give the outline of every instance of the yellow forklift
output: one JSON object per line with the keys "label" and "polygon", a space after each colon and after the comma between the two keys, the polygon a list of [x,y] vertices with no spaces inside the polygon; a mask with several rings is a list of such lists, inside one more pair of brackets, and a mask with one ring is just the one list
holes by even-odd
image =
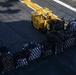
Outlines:
{"label": "yellow forklift", "polygon": [[[31,19],[32,21],[31,22],[32,22],[33,26],[38,30],[40,30],[41,32],[47,32],[47,29],[48,31],[53,30],[55,26],[53,26],[54,24],[57,25],[57,26],[62,27],[60,26],[61,25],[63,24],[64,27],[66,27],[68,25],[63,23],[63,21],[58,17],[55,14],[52,13],[52,10],[49,9],[47,7],[44,7],[42,8],[42,7],[40,7],[40,6],[32,2],[30,0],[20,0],[28,6],[35,10],[32,13]],[[60,25],[59,24],[60,24]]]}

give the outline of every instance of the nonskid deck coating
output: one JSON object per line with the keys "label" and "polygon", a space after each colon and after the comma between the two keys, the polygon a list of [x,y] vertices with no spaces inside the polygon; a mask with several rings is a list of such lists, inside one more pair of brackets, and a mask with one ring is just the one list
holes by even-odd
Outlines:
{"label": "nonskid deck coating", "polygon": [[[32,26],[30,20],[31,22],[31,12],[34,11],[25,5],[15,0],[0,0],[0,20],[3,22],[0,22],[0,45],[6,45],[13,53],[18,51],[21,50],[23,44],[28,42],[33,41],[39,42],[45,39],[45,35],[44,35],[39,32],[34,28]],[[11,71],[5,74],[2,75],[18,75],[16,74],[21,75],[26,75],[24,74],[29,75],[76,75],[76,52],[75,47],[70,49],[69,49],[60,54],[56,56],[50,56],[45,59],[43,59],[38,63],[36,63],[40,61],[33,62],[31,63],[31,67],[30,65],[28,69],[27,67],[27,71],[25,67],[24,68],[20,68],[16,70]],[[64,18],[68,19],[72,17],[76,17],[76,13],[74,13],[74,12],[67,9],[57,4],[51,0],[33,0],[31,1],[35,2],[43,7],[44,6],[45,6],[53,10],[54,13],[60,17],[66,17]],[[71,3],[72,5],[73,7],[73,3]],[[70,3],[69,0],[68,2]]]}

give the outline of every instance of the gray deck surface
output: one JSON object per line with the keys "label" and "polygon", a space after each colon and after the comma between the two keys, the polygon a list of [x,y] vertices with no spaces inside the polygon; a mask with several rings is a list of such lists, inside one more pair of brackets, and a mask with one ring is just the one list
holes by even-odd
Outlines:
{"label": "gray deck surface", "polygon": [[[39,42],[45,39],[46,38],[44,34],[42,34],[34,28],[31,24],[31,13],[33,10],[28,7],[24,4],[21,3],[17,0],[0,0],[0,46],[5,45],[11,50],[11,52],[15,53],[16,52],[22,50],[22,45],[25,43],[29,43],[27,42],[34,41]],[[41,62],[37,63],[37,61],[30,64],[33,66],[29,66],[26,71],[26,68],[24,67],[25,68],[20,68],[16,70],[11,71],[5,74],[2,75],[76,75],[76,51],[75,47],[71,48],[70,48],[62,53],[56,56],[51,56],[46,58],[48,59],[41,60]],[[70,10],[58,4],[52,0],[31,0],[34,2],[38,4],[43,7],[47,7],[53,11],[53,13],[60,17],[65,17],[66,20],[74,17],[76,18],[76,12]],[[76,2],[74,2],[71,0],[60,0],[74,7],[75,9],[76,7]]]}

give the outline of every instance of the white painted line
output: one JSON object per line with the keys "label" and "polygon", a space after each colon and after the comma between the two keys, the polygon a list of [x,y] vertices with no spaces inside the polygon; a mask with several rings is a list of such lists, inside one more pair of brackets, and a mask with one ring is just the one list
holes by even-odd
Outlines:
{"label": "white painted line", "polygon": [[29,0],[27,1],[31,2],[31,0]]}
{"label": "white painted line", "polygon": [[[20,0],[18,0],[22,3],[24,3],[24,1]],[[31,0],[27,0],[30,2],[31,2]]]}
{"label": "white painted line", "polygon": [[76,12],[76,8],[73,7],[59,0],[52,0],[55,2],[71,10],[75,12]]}
{"label": "white painted line", "polygon": [[57,16],[56,15],[52,13],[55,17],[59,17]]}
{"label": "white painted line", "polygon": [[35,9],[28,5],[27,6],[29,7],[35,11],[37,11]]}
{"label": "white painted line", "polygon": [[[35,11],[37,10],[31,7],[32,6],[26,5],[29,7]],[[34,2],[35,5],[41,8],[42,8],[42,7],[35,3]],[[24,1],[20,0],[18,0],[22,3],[24,3]],[[52,13],[53,15],[57,17],[56,15]],[[32,0],[27,0],[30,1]],[[31,13],[33,13],[32,11]]]}
{"label": "white painted line", "polygon": [[20,0],[18,0],[22,3],[24,3],[24,1]]}

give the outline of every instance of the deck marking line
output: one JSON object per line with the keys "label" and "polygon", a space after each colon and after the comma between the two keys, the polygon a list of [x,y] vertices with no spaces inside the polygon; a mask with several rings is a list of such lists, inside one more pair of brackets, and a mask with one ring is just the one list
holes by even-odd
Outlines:
{"label": "deck marking line", "polygon": [[76,8],[73,7],[59,0],[52,0],[55,2],[71,10],[75,12],[76,12]]}

